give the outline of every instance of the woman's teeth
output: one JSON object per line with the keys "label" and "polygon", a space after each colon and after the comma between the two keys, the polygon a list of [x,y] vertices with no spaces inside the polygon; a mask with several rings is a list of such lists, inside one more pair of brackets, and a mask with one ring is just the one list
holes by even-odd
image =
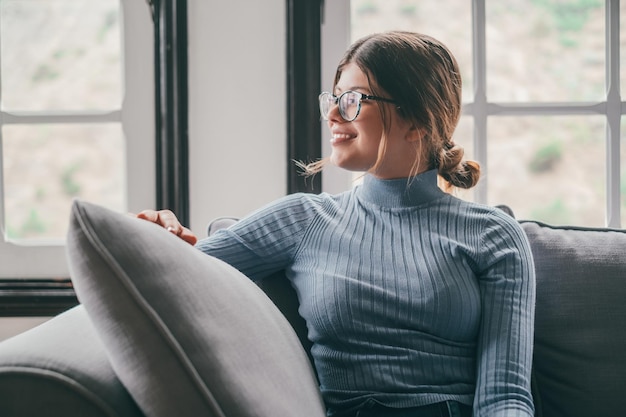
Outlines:
{"label": "woman's teeth", "polygon": [[341,133],[336,133],[332,135],[331,142],[332,143],[342,142],[343,141],[348,140],[354,137],[355,136],[347,134]]}

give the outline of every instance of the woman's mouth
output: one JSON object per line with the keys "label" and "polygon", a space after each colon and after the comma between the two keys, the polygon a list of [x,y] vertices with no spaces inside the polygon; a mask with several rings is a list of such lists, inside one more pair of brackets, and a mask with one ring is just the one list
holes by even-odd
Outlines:
{"label": "woman's mouth", "polygon": [[333,133],[331,138],[330,143],[334,145],[353,139],[357,136],[355,135],[344,133]]}

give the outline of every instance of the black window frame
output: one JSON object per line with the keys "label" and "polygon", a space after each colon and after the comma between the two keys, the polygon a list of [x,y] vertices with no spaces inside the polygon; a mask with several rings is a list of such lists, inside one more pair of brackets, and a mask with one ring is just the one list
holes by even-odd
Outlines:
{"label": "black window frame", "polygon": [[324,0],[313,0],[307,1],[287,0],[287,153],[288,193],[305,192],[320,193],[322,184],[321,173],[309,178],[303,177],[292,161],[312,162],[321,158],[321,128],[317,98],[321,88],[321,27],[323,19]]}

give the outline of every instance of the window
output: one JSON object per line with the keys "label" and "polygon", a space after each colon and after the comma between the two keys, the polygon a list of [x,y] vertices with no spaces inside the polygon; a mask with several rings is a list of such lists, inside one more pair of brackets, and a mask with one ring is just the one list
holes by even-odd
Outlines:
{"label": "window", "polygon": [[[625,138],[621,94],[626,87],[626,62],[619,60],[621,39],[626,40],[626,7],[613,0],[476,0],[460,2],[456,0],[344,0],[337,2],[327,2],[323,32],[323,85],[328,88],[341,52],[331,45],[330,39],[346,39],[344,46],[367,33],[393,29],[405,29],[429,34],[445,42],[458,59],[464,81],[464,107],[463,116],[454,139],[465,147],[467,156],[480,162],[483,170],[481,181],[474,191],[460,193],[460,197],[488,204],[508,204],[519,219],[533,219],[555,224],[622,227],[626,220],[626,155],[623,144]],[[330,188],[347,180],[339,174],[325,178],[325,184]]]}
{"label": "window", "polygon": [[2,232],[0,243],[0,278],[60,278],[68,276],[63,246],[69,218],[69,209],[74,198],[81,198],[118,211],[133,211],[154,205],[155,197],[153,31],[150,8],[147,3],[133,0],[1,0],[0,7],[0,221]]}

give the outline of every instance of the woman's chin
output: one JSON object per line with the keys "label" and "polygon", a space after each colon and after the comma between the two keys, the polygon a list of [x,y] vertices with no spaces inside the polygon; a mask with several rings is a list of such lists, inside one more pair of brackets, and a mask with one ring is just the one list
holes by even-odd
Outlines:
{"label": "woman's chin", "polygon": [[333,152],[330,157],[330,161],[333,165],[343,169],[350,170],[350,164],[351,166],[349,159],[343,157],[339,154],[337,152]]}
{"label": "woman's chin", "polygon": [[330,156],[329,160],[331,164],[345,170],[354,172],[367,171],[370,167],[363,167],[362,164],[359,164],[349,158],[342,157],[334,153]]}

